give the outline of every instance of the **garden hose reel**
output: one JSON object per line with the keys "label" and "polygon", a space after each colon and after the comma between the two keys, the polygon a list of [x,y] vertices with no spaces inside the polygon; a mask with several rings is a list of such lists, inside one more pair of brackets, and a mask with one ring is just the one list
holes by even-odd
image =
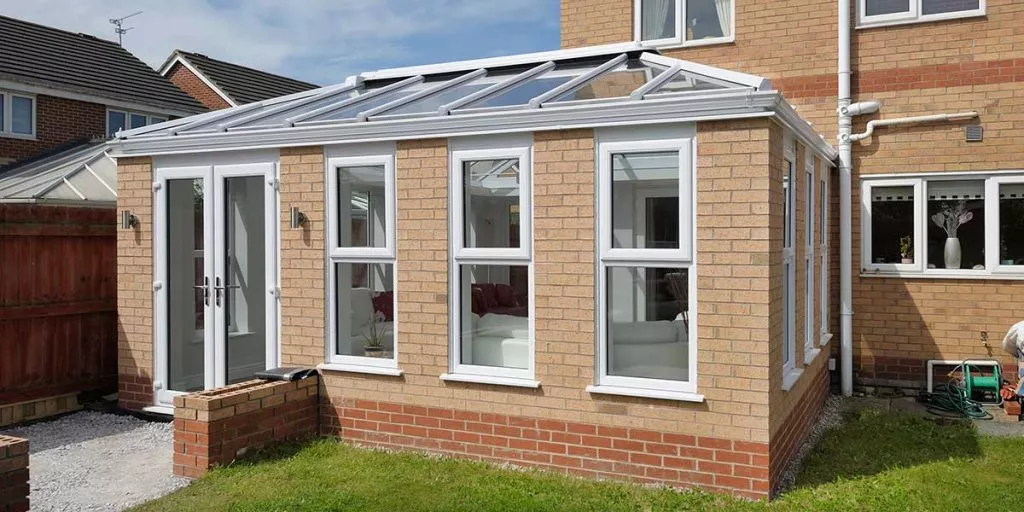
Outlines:
{"label": "garden hose reel", "polygon": [[990,393],[994,398],[994,402],[989,402],[996,404],[1001,403],[999,391],[1002,386],[1002,381],[999,364],[991,365],[992,371],[989,375],[984,374],[981,369],[981,365],[972,363],[968,364],[965,363],[962,367],[962,375],[963,385],[967,398],[972,398],[977,395],[984,395]]}

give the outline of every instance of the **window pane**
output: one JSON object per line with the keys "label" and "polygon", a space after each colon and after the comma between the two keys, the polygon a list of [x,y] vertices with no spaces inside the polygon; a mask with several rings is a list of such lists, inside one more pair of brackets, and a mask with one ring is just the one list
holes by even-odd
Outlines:
{"label": "window pane", "polygon": [[146,126],[147,122],[147,117],[144,115],[132,113],[130,116],[130,129],[140,128]]}
{"label": "window pane", "polygon": [[443,105],[477,92],[495,83],[493,77],[488,77],[492,79],[486,82],[481,79],[477,79],[470,82],[459,85],[440,93],[416,100],[404,106],[386,112],[381,115],[415,114],[426,113],[434,113]]}
{"label": "window pane", "polygon": [[913,236],[914,232],[914,186],[900,186],[898,187],[872,187],[871,192],[871,263],[911,263],[915,261]]}
{"label": "window pane", "polygon": [[124,112],[109,111],[107,115],[108,133],[108,137],[113,137],[118,131],[126,128],[126,116]]}
{"label": "window pane", "polygon": [[926,15],[946,13],[962,11],[976,10],[980,8],[980,4],[979,0],[922,0],[922,14]]}
{"label": "window pane", "polygon": [[553,100],[555,102],[622,97],[627,96],[646,82],[661,74],[665,70],[657,67],[648,67],[637,59],[631,59],[624,65],[589,81],[582,87],[564,94]]}
{"label": "window pane", "polygon": [[461,265],[460,322],[461,329],[459,358],[462,364],[525,369],[529,367],[530,334],[529,329],[529,272],[527,266],[490,265]]}
{"label": "window pane", "polygon": [[792,187],[793,169],[794,163],[786,161],[787,171],[783,178],[784,206],[784,248],[791,248],[793,243],[792,239],[794,234],[793,231],[793,194]]}
{"label": "window pane", "polygon": [[583,71],[577,73],[560,73],[554,76],[549,72],[523,82],[495,95],[471,103],[463,108],[481,108],[526,105],[533,98],[549,91],[579,76]]}
{"label": "window pane", "polygon": [[814,213],[812,209],[814,200],[814,177],[813,173],[805,173],[806,180],[805,193],[804,215],[805,231],[805,245],[810,246],[814,244],[814,236],[813,221]]}
{"label": "window pane", "polygon": [[970,181],[927,181],[928,195],[927,216],[928,268],[967,269],[985,269],[984,252],[985,239],[984,224],[984,181],[980,180]]}
{"label": "window pane", "polygon": [[731,36],[732,26],[732,0],[686,0],[686,10],[687,20],[683,23],[687,28],[686,40],[696,40]]}
{"label": "window pane", "polygon": [[676,4],[676,0],[641,0],[641,40],[655,40],[675,37]]}
{"label": "window pane", "polygon": [[793,296],[792,283],[794,275],[794,268],[792,263],[788,261],[784,261],[783,266],[783,287],[782,296],[784,312],[783,341],[784,348],[783,357],[783,363],[788,364],[792,362],[793,351],[795,340],[794,324],[795,312],[793,306],[794,297]]}
{"label": "window pane", "polygon": [[469,248],[520,248],[518,214],[513,222],[512,214],[517,213],[520,200],[520,163],[518,159],[501,159],[499,160],[479,160],[463,162],[464,217],[463,221],[464,235],[464,247]]}
{"label": "window pane", "polygon": [[700,75],[685,72],[681,72],[650,94],[673,93],[712,90],[717,90],[726,89],[727,86],[716,83],[710,82]]}
{"label": "window pane", "polygon": [[611,195],[612,221],[612,248],[643,248],[678,249],[680,245],[679,151],[674,151],[621,154],[612,154],[612,191]]}
{"label": "window pane", "polygon": [[606,297],[607,319],[607,375],[616,376],[684,381],[689,379],[688,327],[690,306],[689,295],[689,272],[686,268],[608,267]]}
{"label": "window pane", "polygon": [[903,13],[908,13],[910,10],[910,2],[915,0],[865,0],[865,9],[864,16],[870,16]]}
{"label": "window pane", "polygon": [[390,359],[394,358],[394,322],[395,308],[393,264],[372,264],[336,263],[336,301],[337,351],[338,355],[363,356]]}
{"label": "window pane", "polygon": [[165,122],[167,121],[167,119],[162,117],[151,116],[149,119],[149,123],[150,125]]}
{"label": "window pane", "polygon": [[5,127],[5,117],[6,99],[4,94],[0,93],[0,132],[4,132],[6,128]]}
{"label": "window pane", "polygon": [[1007,265],[1024,265],[1024,184],[1001,184],[999,190],[999,221],[1000,251],[999,256],[1000,264]]}
{"label": "window pane", "polygon": [[826,244],[828,233],[826,232],[827,220],[827,204],[829,200],[827,196],[827,184],[825,180],[820,181],[819,201],[818,205],[819,209],[819,224],[818,228],[819,234],[819,244]]}
{"label": "window pane", "polygon": [[387,212],[385,196],[385,166],[379,166],[344,167],[338,169],[338,242],[339,247],[386,247],[387,235],[386,229],[387,221]]}
{"label": "window pane", "polygon": [[12,133],[32,135],[33,131],[33,115],[34,117],[33,107],[34,99],[24,97],[12,96],[11,114],[12,118],[11,125]]}

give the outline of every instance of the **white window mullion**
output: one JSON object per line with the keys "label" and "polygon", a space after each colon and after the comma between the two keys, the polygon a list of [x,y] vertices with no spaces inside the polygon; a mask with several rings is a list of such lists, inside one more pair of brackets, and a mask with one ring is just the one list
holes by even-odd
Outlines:
{"label": "white window mullion", "polygon": [[815,266],[816,262],[815,255],[815,218],[817,213],[815,206],[816,181],[814,170],[814,156],[808,149],[805,159],[805,201],[804,210],[805,232],[805,282],[804,289],[805,301],[804,314],[805,318],[804,351],[809,352],[816,346],[814,324],[817,303],[815,299],[817,295],[814,286]]}

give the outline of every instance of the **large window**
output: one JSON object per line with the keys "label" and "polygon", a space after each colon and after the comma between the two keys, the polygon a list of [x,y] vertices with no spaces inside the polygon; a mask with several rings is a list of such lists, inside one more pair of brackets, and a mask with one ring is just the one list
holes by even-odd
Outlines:
{"label": "large window", "polygon": [[495,140],[493,144],[454,141],[452,149],[451,230],[451,356],[450,373],[444,379],[537,387],[534,377],[534,341],[531,184],[530,139],[516,137],[508,140]]}
{"label": "large window", "polygon": [[860,25],[864,26],[914,22],[922,22],[985,14],[985,0],[858,0],[858,21]]}
{"label": "large window", "polygon": [[590,391],[686,400],[699,400],[696,390],[696,281],[692,223],[694,212],[694,197],[691,138],[634,141],[630,140],[602,142],[599,148],[599,262],[598,269],[599,301],[599,368],[596,385]]}
{"label": "large window", "polygon": [[819,232],[819,257],[820,261],[819,294],[820,320],[820,333],[823,344],[828,341],[830,334],[829,318],[830,312],[829,307],[830,301],[829,282],[830,252],[829,240],[830,236],[829,229],[829,212],[828,207],[830,199],[829,192],[829,167],[823,164],[820,170],[819,179],[819,220],[818,224]]}
{"label": "large window", "polygon": [[816,239],[815,224],[815,194],[817,190],[815,175],[815,157],[809,149],[805,152],[804,209],[804,240],[805,244],[804,253],[804,350],[805,354],[811,353],[816,347],[817,330],[815,323],[816,312],[814,307],[817,294],[814,288],[815,270],[815,243]]}
{"label": "large window", "polygon": [[112,137],[116,135],[118,131],[139,128],[153,124],[161,123],[168,120],[167,116],[150,115],[142,113],[116,110],[107,110],[107,136]]}
{"label": "large window", "polygon": [[795,239],[796,235],[796,201],[797,187],[795,171],[796,162],[795,147],[791,139],[785,143],[785,156],[783,182],[783,278],[782,286],[783,312],[783,360],[784,387],[788,388],[795,381],[796,359],[796,277]]}
{"label": "large window", "polygon": [[869,274],[895,273],[902,275],[959,276],[981,276],[1024,271],[1024,246],[1020,241],[1024,231],[1024,205],[1021,201],[1024,190],[1024,174],[1004,173],[989,175],[974,173],[954,175],[944,173],[924,177],[865,179],[862,186],[862,269]]}
{"label": "large window", "polygon": [[36,131],[36,102],[33,96],[0,91],[0,136],[19,138],[34,138]]}
{"label": "large window", "polygon": [[710,44],[731,41],[734,33],[734,0],[634,0],[634,39],[654,45]]}
{"label": "large window", "polygon": [[395,201],[394,161],[392,152],[383,152],[379,155],[328,158],[327,168],[329,205],[328,248],[329,295],[331,312],[328,362],[357,369],[366,368],[397,368],[396,302]]}

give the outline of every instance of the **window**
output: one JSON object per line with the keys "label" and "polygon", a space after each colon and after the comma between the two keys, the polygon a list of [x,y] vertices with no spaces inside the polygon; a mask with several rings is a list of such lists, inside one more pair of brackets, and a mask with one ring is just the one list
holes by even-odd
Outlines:
{"label": "window", "polygon": [[599,368],[596,385],[590,391],[685,400],[700,400],[696,392],[696,281],[692,223],[694,212],[692,133],[664,133],[665,139],[632,140],[627,133],[610,130],[608,140],[599,144],[599,191],[598,340]]}
{"label": "window", "polygon": [[328,158],[328,254],[330,325],[328,363],[343,366],[347,369],[373,371],[366,368],[397,368],[397,353],[398,343],[396,319],[395,183],[393,145],[372,148],[381,153],[365,156],[341,156]]}
{"label": "window", "polygon": [[451,163],[451,316],[450,320],[451,354],[450,373],[443,376],[446,380],[457,380],[536,387],[538,383],[534,379],[534,341],[531,182],[531,140],[520,136],[506,140],[476,141],[453,141]]}
{"label": "window", "polygon": [[858,7],[858,23],[863,26],[929,21],[979,15],[985,15],[985,0],[859,0]]}
{"label": "window", "polygon": [[820,332],[823,340],[827,340],[826,336],[830,335],[829,318],[830,312],[829,308],[830,302],[830,296],[828,279],[830,263],[829,252],[828,205],[830,200],[828,184],[829,174],[829,167],[823,163],[820,173],[819,194],[819,244],[820,271],[819,284],[820,294],[819,298],[820,312]]}
{"label": "window", "polygon": [[167,121],[167,117],[150,115],[142,113],[114,110],[107,110],[107,137],[113,137],[121,130],[126,130],[139,128]]}
{"label": "window", "polygon": [[733,41],[734,25],[734,0],[634,0],[634,39],[654,45],[708,44]]}
{"label": "window", "polygon": [[805,230],[804,269],[804,306],[804,353],[811,352],[815,347],[815,308],[817,295],[814,288],[815,250],[815,194],[816,190],[815,167],[815,157],[809,148],[805,153],[804,208],[804,213],[803,217]]}
{"label": "window", "polygon": [[35,98],[32,96],[0,91],[0,136],[23,138],[34,138],[36,129]]}
{"label": "window", "polygon": [[958,276],[983,276],[995,273],[1020,272],[1024,269],[1024,247],[1020,246],[1024,213],[1021,202],[1024,182],[1024,173],[1002,173],[991,175],[972,173],[957,175],[943,173],[926,177],[865,179],[862,185],[862,267],[866,273],[897,273],[901,275]]}
{"label": "window", "polygon": [[795,146],[790,138],[785,143],[785,157],[783,181],[783,291],[782,295],[783,303],[783,367],[784,375],[788,378],[795,369],[796,365],[796,337],[795,324],[796,308],[795,289],[796,285],[795,270],[796,265],[794,243],[795,235],[796,193],[795,170]]}

